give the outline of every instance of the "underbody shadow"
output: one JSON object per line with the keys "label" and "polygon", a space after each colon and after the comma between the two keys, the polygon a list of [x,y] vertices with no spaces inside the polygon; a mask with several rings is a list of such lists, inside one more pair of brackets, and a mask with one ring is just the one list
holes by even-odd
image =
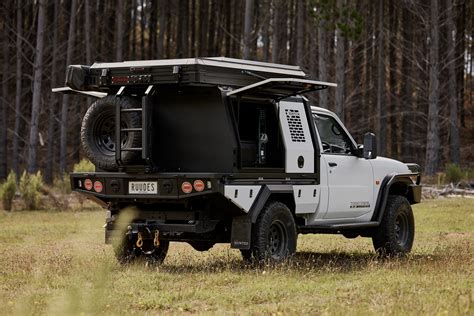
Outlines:
{"label": "underbody shadow", "polygon": [[297,252],[295,255],[283,262],[276,263],[268,262],[247,262],[240,258],[233,257],[221,258],[216,258],[216,260],[197,261],[186,264],[181,263],[165,262],[161,265],[157,266],[150,266],[143,262],[137,262],[133,265],[139,265],[142,270],[144,265],[151,269],[162,272],[175,274],[186,273],[210,273],[233,272],[237,273],[248,272],[257,272],[262,271],[278,273],[293,272],[293,273],[326,272],[346,273],[363,270],[372,267],[386,267],[410,265],[430,261],[437,261],[442,259],[442,256],[420,254],[389,258],[378,256],[375,252],[365,253],[333,252],[326,253],[306,252]]}

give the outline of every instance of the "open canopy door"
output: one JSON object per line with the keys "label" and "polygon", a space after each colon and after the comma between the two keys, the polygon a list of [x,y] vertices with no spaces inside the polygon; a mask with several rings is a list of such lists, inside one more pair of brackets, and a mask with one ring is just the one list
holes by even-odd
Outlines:
{"label": "open canopy door", "polygon": [[303,94],[309,92],[325,89],[329,87],[337,87],[337,84],[333,83],[310,80],[295,78],[269,78],[247,86],[228,92],[226,96],[239,96],[248,95],[264,97],[280,100],[291,96]]}

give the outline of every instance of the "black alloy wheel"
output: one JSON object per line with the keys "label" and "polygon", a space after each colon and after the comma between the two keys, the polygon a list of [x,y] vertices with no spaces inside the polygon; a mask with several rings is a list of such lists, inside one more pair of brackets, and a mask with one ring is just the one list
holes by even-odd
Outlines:
{"label": "black alloy wheel", "polygon": [[388,197],[386,206],[380,226],[375,231],[372,237],[374,247],[378,254],[384,256],[399,256],[407,254],[411,251],[414,239],[415,231],[414,218],[412,209],[410,204],[404,196],[396,195],[392,195]]}

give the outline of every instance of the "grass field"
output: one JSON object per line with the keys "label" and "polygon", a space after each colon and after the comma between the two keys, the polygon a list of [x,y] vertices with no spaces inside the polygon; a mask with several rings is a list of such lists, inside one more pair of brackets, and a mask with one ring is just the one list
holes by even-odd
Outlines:
{"label": "grass field", "polygon": [[114,259],[111,247],[103,244],[103,231],[104,211],[60,212],[0,212],[0,315],[15,314],[167,314],[185,313],[216,314],[399,314],[474,314],[474,199],[447,199],[426,201],[415,206],[416,234],[413,252],[407,259],[381,260],[374,255],[370,239],[360,238],[349,240],[341,236],[327,235],[299,235],[297,256],[289,263],[278,266],[248,267],[242,262],[239,252],[224,245],[217,245],[208,252],[196,252],[188,244],[172,243],[164,266],[152,268],[140,263],[126,267],[119,266]]}

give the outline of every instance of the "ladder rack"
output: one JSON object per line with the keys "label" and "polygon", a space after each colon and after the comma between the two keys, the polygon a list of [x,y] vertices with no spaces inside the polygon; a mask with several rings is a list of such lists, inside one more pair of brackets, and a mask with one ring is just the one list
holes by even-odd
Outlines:
{"label": "ladder rack", "polygon": [[[153,86],[149,86],[141,99],[141,107],[124,109],[118,104],[116,108],[115,125],[115,137],[116,145],[115,156],[116,162],[120,169],[122,170],[126,168],[139,169],[144,167],[145,171],[154,169],[153,166],[151,156],[151,147],[152,143],[150,138],[152,134],[149,129],[152,128],[151,119],[151,113],[150,98],[153,90]],[[141,151],[141,158],[146,162],[146,166],[134,166],[124,165],[122,161],[122,151]],[[121,120],[122,122],[122,114],[133,113],[135,112],[141,112],[141,127],[122,127]],[[141,147],[122,147],[122,133],[141,133]],[[122,96],[125,90],[125,86],[122,86],[117,94],[118,97]]]}

